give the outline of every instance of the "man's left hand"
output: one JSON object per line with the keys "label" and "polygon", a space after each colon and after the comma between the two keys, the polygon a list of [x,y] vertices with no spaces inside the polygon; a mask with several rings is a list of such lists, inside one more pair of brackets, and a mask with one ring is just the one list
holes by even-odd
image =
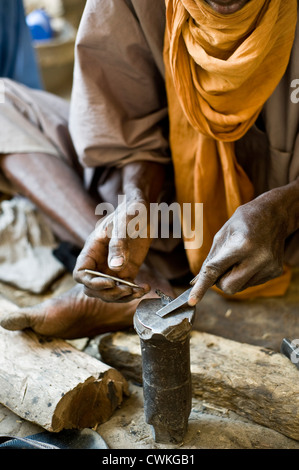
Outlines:
{"label": "man's left hand", "polygon": [[278,188],[265,193],[252,201],[239,207],[232,216],[214,237],[213,244],[208,256],[195,280],[194,285],[189,297],[189,304],[194,305],[201,300],[207,290],[215,284],[225,293],[231,295],[250,287],[264,283],[282,274],[283,270],[283,263],[285,239],[291,231],[293,213],[297,213],[298,201],[297,187],[290,185],[288,187]]}

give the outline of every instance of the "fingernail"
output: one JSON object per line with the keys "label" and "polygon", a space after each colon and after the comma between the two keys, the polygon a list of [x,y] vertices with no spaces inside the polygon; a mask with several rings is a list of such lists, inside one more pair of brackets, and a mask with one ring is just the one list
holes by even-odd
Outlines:
{"label": "fingernail", "polygon": [[124,261],[124,257],[120,256],[121,257],[113,257],[110,262],[110,266],[113,267],[119,267],[123,265]]}
{"label": "fingernail", "polygon": [[192,295],[192,296],[189,297],[188,302],[189,306],[195,306],[197,304],[198,300],[198,298],[197,297]]}

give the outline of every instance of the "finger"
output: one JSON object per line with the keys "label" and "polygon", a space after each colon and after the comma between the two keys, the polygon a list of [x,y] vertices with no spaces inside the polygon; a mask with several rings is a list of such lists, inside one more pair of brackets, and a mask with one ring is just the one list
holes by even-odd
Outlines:
{"label": "finger", "polygon": [[110,269],[114,271],[118,271],[123,269],[127,262],[128,258],[127,240],[118,238],[111,238],[108,249],[108,265]]}
{"label": "finger", "polygon": [[242,260],[244,261],[238,265],[235,265],[230,272],[228,272],[218,279],[217,285],[225,294],[231,295],[244,290],[249,287],[262,284],[275,277],[281,274],[283,270],[283,267],[269,262],[268,257],[264,257],[259,255],[257,256]]}
{"label": "finger", "polygon": [[146,294],[150,292],[151,288],[148,284],[147,286],[143,286],[143,287],[139,289],[135,288],[134,287],[132,295],[126,296],[123,297],[117,300],[118,303],[127,303],[133,301],[131,300],[139,299],[146,295]]}
{"label": "finger", "polygon": [[73,277],[75,281],[82,284],[91,289],[101,290],[106,289],[110,289],[114,287],[115,285],[115,281],[111,279],[105,278],[107,277],[94,276],[89,273],[85,273],[85,269],[80,269],[73,273]]}
{"label": "finger", "polygon": [[98,265],[107,266],[107,261],[108,247],[109,239],[105,230],[101,229],[102,230],[97,229],[88,237],[85,243],[83,248],[79,254],[77,258],[75,267],[73,273],[74,278],[77,282],[81,282],[81,278],[85,275],[84,271],[85,269],[94,270],[98,270]]}
{"label": "finger", "polygon": [[[73,277],[76,282],[83,284],[91,279],[91,275],[85,272],[85,270],[89,270],[98,271],[97,257],[95,251],[91,252],[85,248],[79,255],[77,259],[75,267],[73,271]],[[107,266],[105,262],[105,267]]]}
{"label": "finger", "polygon": [[134,288],[133,290],[134,294],[138,294],[139,293],[143,295],[149,293],[151,290],[151,286],[149,284],[145,283],[140,283],[138,288]]}
{"label": "finger", "polygon": [[143,293],[134,294],[127,296],[125,296],[115,301],[115,302],[120,303],[128,303],[134,300],[140,299],[145,295],[144,291]]}
{"label": "finger", "polygon": [[214,285],[218,280],[222,276],[227,272],[231,270],[234,265],[234,262],[236,258],[236,255],[232,255],[228,250],[227,253],[224,249],[220,254],[211,259],[207,259],[204,263],[199,273],[196,277],[192,282],[193,287],[191,291],[189,296],[188,303],[191,306],[195,306],[203,297],[208,289]]}

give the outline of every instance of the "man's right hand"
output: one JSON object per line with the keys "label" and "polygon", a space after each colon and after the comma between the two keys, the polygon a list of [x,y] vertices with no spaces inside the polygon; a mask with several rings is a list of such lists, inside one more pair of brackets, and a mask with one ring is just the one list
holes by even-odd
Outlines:
{"label": "man's right hand", "polygon": [[[143,201],[138,201],[134,200],[130,202],[125,202],[119,205],[115,212],[107,216],[100,221],[94,231],[87,240],[84,247],[77,260],[73,275],[76,281],[84,285],[84,291],[87,296],[99,298],[107,302],[128,302],[134,299],[141,297],[150,291],[150,285],[142,285],[138,288],[133,288],[102,277],[97,277],[85,272],[85,270],[92,270],[97,271],[132,282],[134,282],[138,274],[140,268],[148,252],[151,242],[148,232],[148,220],[143,220],[145,233],[148,233],[146,238],[138,237],[134,239],[127,229],[128,225],[136,215],[128,215],[136,213],[140,204],[147,204]],[[120,228],[125,229],[125,235],[120,238],[116,228]],[[138,226],[138,233],[142,232],[142,227]]]}

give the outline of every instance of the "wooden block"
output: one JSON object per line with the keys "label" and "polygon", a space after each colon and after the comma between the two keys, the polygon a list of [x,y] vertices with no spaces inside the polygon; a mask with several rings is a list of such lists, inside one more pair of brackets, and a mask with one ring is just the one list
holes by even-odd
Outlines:
{"label": "wooden block", "polygon": [[[0,402],[19,416],[40,426],[49,431],[56,432],[66,429],[75,429],[92,428],[110,419],[116,408],[121,405],[124,395],[128,395],[128,385],[124,377],[116,370],[96,359],[76,349],[65,341],[61,340],[42,337],[29,330],[22,332],[11,332],[0,327]],[[0,299],[0,309],[4,307],[6,311],[12,307],[11,303]]]}
{"label": "wooden block", "polygon": [[[291,361],[281,354],[264,348],[234,341],[201,332],[193,331],[191,335],[190,347],[191,351],[191,367],[193,391],[193,396],[197,398],[218,406],[226,408],[261,425],[268,427],[296,440],[299,440],[299,371]],[[114,367],[118,368],[116,349],[121,350],[125,347],[128,363],[128,356],[131,349],[134,360],[136,373],[135,380],[141,381],[141,351],[136,349],[139,339],[137,335],[122,333],[118,333],[105,338],[105,361]],[[122,373],[126,375],[123,364]],[[139,356],[139,366],[136,364]],[[110,341],[110,354],[108,353],[109,347]]]}
{"label": "wooden block", "polygon": [[199,332],[193,332],[191,342],[191,368],[193,380],[193,392],[196,397],[229,409],[264,426],[268,427],[294,439],[299,440],[299,372],[294,364],[282,354],[266,349]]}

